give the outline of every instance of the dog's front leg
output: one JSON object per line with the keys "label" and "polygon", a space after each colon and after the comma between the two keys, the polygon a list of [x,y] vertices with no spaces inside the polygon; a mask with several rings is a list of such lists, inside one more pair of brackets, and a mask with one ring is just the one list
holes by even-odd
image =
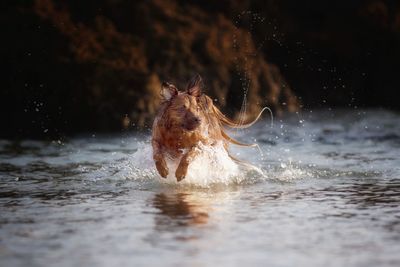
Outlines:
{"label": "dog's front leg", "polygon": [[162,149],[159,143],[158,142],[153,140],[152,144],[153,148],[153,159],[155,163],[157,170],[162,177],[165,178],[167,177],[168,173],[168,169],[164,156]]}
{"label": "dog's front leg", "polygon": [[189,164],[194,158],[198,153],[198,149],[195,148],[197,147],[192,147],[187,153],[183,155],[177,168],[175,174],[176,177],[178,182],[184,179],[187,173],[188,166]]}

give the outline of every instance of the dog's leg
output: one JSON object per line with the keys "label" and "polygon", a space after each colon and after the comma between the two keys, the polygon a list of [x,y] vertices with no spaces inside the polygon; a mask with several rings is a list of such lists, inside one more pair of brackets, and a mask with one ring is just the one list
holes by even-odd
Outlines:
{"label": "dog's leg", "polygon": [[164,178],[166,178],[168,174],[168,169],[163,153],[162,149],[160,145],[157,141],[153,141],[152,143],[153,149],[153,158],[157,169],[160,175]]}
{"label": "dog's leg", "polygon": [[175,175],[177,179],[178,182],[184,179],[187,173],[188,166],[189,164],[199,152],[197,151],[199,150],[194,147],[193,147],[185,154],[184,154],[176,170]]}

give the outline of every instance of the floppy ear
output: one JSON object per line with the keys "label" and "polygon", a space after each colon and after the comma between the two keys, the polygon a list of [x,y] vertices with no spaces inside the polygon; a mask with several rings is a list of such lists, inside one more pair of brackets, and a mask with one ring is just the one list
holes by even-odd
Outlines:
{"label": "floppy ear", "polygon": [[187,86],[187,93],[193,96],[198,97],[202,95],[203,82],[201,76],[198,74],[196,74],[189,82]]}
{"label": "floppy ear", "polygon": [[169,83],[165,82],[163,82],[161,86],[161,95],[163,99],[163,100],[168,101],[174,97],[174,96],[178,94],[178,92],[177,88],[173,85]]}

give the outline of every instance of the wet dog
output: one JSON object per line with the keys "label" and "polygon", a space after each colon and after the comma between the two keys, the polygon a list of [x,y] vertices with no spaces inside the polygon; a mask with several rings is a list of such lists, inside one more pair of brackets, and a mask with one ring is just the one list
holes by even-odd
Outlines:
{"label": "wet dog", "polygon": [[196,156],[199,152],[197,147],[199,143],[209,146],[215,145],[219,142],[223,142],[225,148],[227,151],[229,143],[244,146],[255,146],[241,143],[234,139],[228,136],[224,130],[224,126],[232,128],[247,128],[256,122],[260,118],[261,112],[253,122],[246,124],[239,124],[226,117],[214,104],[211,98],[201,92],[203,85],[201,76],[197,75],[190,80],[185,91],[181,92],[172,84],[164,82],[161,89],[162,103],[153,125],[152,134],[153,157],[157,170],[162,177],[166,178],[169,172],[166,162],[166,157],[176,160],[180,160],[177,168],[174,174],[178,182],[185,178],[190,163]]}

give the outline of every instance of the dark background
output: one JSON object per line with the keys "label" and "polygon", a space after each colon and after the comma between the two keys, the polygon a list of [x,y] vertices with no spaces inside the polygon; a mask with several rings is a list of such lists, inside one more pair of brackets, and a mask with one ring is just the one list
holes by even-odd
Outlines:
{"label": "dark background", "polygon": [[248,102],[248,116],[253,117],[264,104],[274,108],[275,114],[328,107],[343,107],[352,108],[377,107],[400,109],[397,93],[400,65],[400,1],[379,0],[349,1],[340,0],[330,1],[313,0],[303,1],[274,0],[258,1],[162,1],[94,0],[78,1],[35,0],[31,1],[1,1],[1,71],[3,79],[0,94],[1,138],[50,138],[85,132],[103,132],[120,131],[124,128],[149,127],[158,107],[160,82],[167,79],[183,90],[188,79],[197,72],[205,79],[206,91],[227,114],[235,117],[240,109],[245,91]]}

